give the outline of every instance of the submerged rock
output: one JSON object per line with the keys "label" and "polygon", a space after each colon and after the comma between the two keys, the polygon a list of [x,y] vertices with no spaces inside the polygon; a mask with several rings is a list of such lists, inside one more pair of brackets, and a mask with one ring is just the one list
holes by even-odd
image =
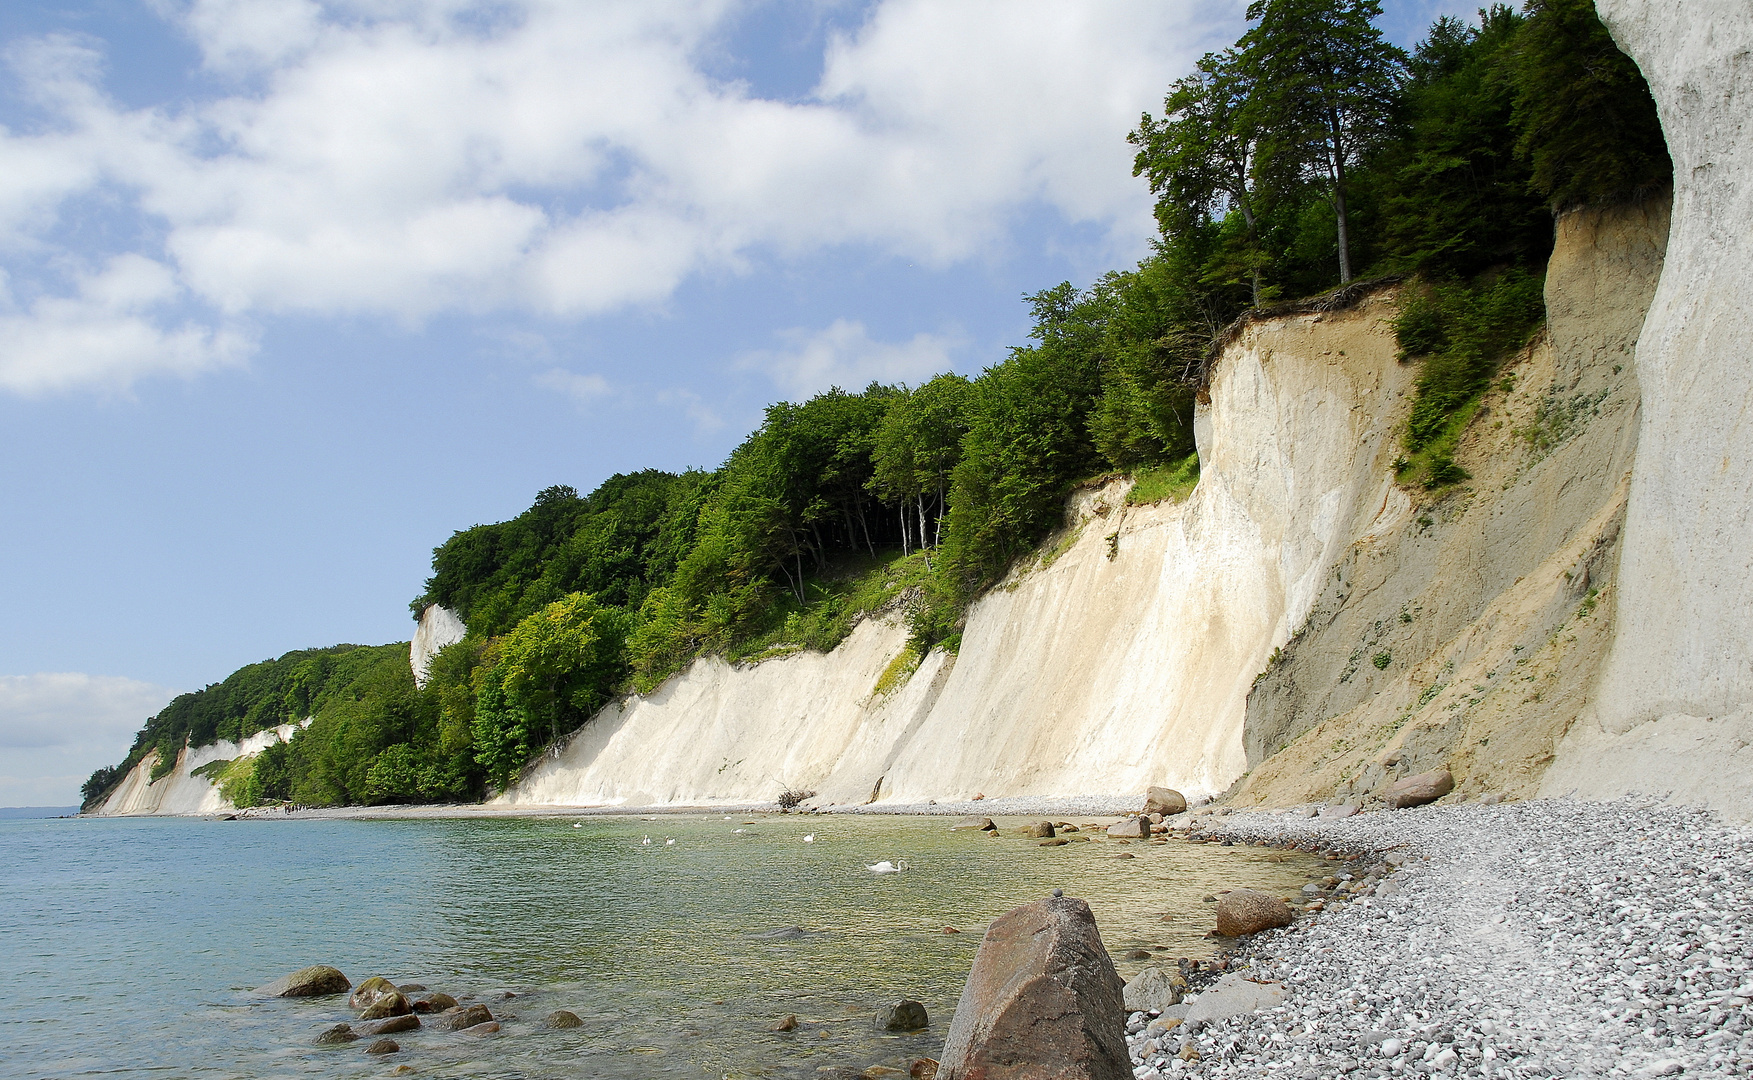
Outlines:
{"label": "submerged rock", "polygon": [[411,1014],[404,1014],[362,1024],[356,1029],[363,1036],[385,1035],[418,1029],[421,1025],[419,1018]]}
{"label": "submerged rock", "polygon": [[1087,902],[1073,898],[1057,896],[1013,909],[990,924],[955,1012],[938,1075],[943,1080],[978,1080],[1002,1077],[1012,1080],[1132,1080],[1123,1028],[1122,984],[1103,945]]}
{"label": "submerged rock", "polygon": [[939,1070],[939,1063],[936,1059],[920,1058],[911,1063],[907,1073],[916,1080],[934,1080]]}
{"label": "submerged rock", "polygon": [[557,1010],[549,1015],[544,1022],[547,1027],[553,1029],[570,1029],[582,1027],[584,1022],[575,1014],[567,1010]]}
{"label": "submerged rock", "polygon": [[367,1048],[366,1053],[375,1055],[388,1054],[399,1052],[401,1048],[395,1040],[385,1038],[376,1041]]}
{"label": "submerged rock", "polygon": [[909,999],[903,999],[885,1009],[878,1017],[879,1026],[888,1031],[912,1031],[922,1029],[929,1026],[928,1014],[922,1003]]}
{"label": "submerged rock", "polygon": [[372,1020],[412,1013],[412,1008],[406,997],[397,990],[379,995],[373,1002],[360,1011],[359,1016],[361,1020]]}
{"label": "submerged rock", "polygon": [[437,1016],[435,1023],[445,1030],[458,1031],[494,1020],[493,1016],[486,1006],[479,1004],[472,1004],[465,1006],[456,1006],[445,1010]]}
{"label": "submerged rock", "polygon": [[324,965],[315,965],[300,969],[257,988],[255,993],[267,996],[292,997],[321,996],[346,992],[351,985],[345,976],[336,968]]}
{"label": "submerged rock", "polygon": [[1223,896],[1218,902],[1215,911],[1217,933],[1231,937],[1255,933],[1267,929],[1289,925],[1294,919],[1294,913],[1280,898],[1250,889],[1236,889]]}
{"label": "submerged rock", "polygon": [[795,1014],[787,1014],[773,1025],[770,1030],[778,1032],[783,1032],[795,1030],[798,1026],[798,1020]]}
{"label": "submerged rock", "polygon": [[994,831],[997,827],[989,817],[970,816],[962,818],[950,826],[950,831],[974,830],[985,831]]}
{"label": "submerged rock", "polygon": [[348,1023],[339,1023],[321,1032],[314,1040],[316,1045],[333,1045],[347,1043],[358,1040],[361,1036],[353,1031]]}
{"label": "submerged rock", "polygon": [[479,1037],[498,1033],[501,1029],[500,1023],[496,1021],[489,1021],[461,1029],[462,1034]]}
{"label": "submerged rock", "polygon": [[439,1013],[454,1007],[458,1004],[455,998],[442,992],[432,992],[410,1002],[413,1012],[425,1014]]}

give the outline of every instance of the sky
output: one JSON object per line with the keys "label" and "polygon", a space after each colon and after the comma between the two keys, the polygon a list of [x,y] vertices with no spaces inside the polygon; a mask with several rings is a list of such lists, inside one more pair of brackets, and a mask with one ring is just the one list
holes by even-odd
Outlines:
{"label": "sky", "polygon": [[[1153,233],[1148,190],[1132,173],[1127,134],[1202,53],[1228,45],[1245,29],[1245,0],[631,0],[16,0],[0,7],[0,634],[0,805],[68,805],[91,769],[122,759],[137,727],[172,697],[294,648],[406,640],[433,549],[458,529],[515,516],[551,483],[588,491],[618,470],[715,466],[758,421],[766,403],[877,380],[916,383],[943,369],[975,374],[1027,339],[1024,294],[1136,263]],[[1441,13],[1470,14],[1476,3],[1386,0],[1383,30],[1406,47]]]}

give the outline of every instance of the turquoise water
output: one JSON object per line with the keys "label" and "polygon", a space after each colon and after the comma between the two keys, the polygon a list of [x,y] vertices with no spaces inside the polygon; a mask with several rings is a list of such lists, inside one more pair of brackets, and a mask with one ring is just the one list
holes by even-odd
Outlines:
{"label": "turquoise water", "polygon": [[[9,1077],[377,1077],[405,1064],[430,1077],[808,1077],[937,1055],[986,922],[1057,887],[1088,899],[1123,975],[1143,965],[1119,956],[1138,947],[1169,958],[1208,954],[1209,892],[1242,884],[1286,893],[1302,885],[1315,862],[1257,848],[1099,842],[1044,849],[1024,839],[949,832],[943,818],[664,816],[660,818],[231,822],[161,819],[0,822],[0,975],[8,1003],[0,1012],[0,1074]],[[337,965],[355,982],[376,974],[483,1002],[505,1021],[503,1033],[486,1039],[427,1030],[397,1035],[402,1053],[367,1058],[362,1043],[318,1049],[311,1037],[349,1015],[344,998],[259,1001],[247,989],[312,962]],[[926,1003],[932,1027],[917,1035],[882,1036],[871,1021],[881,1005],[906,995]],[[546,1031],[539,1021],[561,1007],[584,1018],[583,1029]],[[865,866],[903,858],[910,870],[879,876]],[[803,1021],[794,1033],[767,1030],[788,1012]],[[804,935],[766,939],[757,935],[794,925]]]}

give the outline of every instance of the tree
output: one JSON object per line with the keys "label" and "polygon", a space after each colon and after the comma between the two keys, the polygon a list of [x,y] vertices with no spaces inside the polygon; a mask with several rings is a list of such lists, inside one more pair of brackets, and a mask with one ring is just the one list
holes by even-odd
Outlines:
{"label": "tree", "polygon": [[1260,138],[1254,110],[1247,108],[1254,88],[1240,55],[1232,48],[1221,54],[1207,53],[1197,64],[1195,73],[1177,81],[1165,99],[1163,120],[1157,121],[1147,112],[1127,140],[1139,148],[1133,174],[1147,176],[1152,193],[1158,196],[1155,215],[1165,236],[1181,236],[1234,209],[1245,222],[1245,250],[1241,261],[1255,307],[1261,303],[1261,273],[1265,258],[1260,246],[1256,188],[1256,156]]}
{"label": "tree", "polygon": [[1239,65],[1253,88],[1243,112],[1261,135],[1260,168],[1281,189],[1303,182],[1316,182],[1330,202],[1335,219],[1341,283],[1352,279],[1348,175],[1370,150],[1386,141],[1393,132],[1405,57],[1402,51],[1383,40],[1374,20],[1382,13],[1379,0],[1253,0],[1246,16],[1258,22],[1242,36]]}
{"label": "tree", "polygon": [[1558,211],[1584,203],[1609,204],[1643,197],[1671,182],[1672,165],[1649,87],[1632,61],[1618,48],[1596,13],[1592,0],[1530,0],[1528,22],[1521,36],[1514,118],[1520,133],[1515,150],[1532,164],[1533,186]]}
{"label": "tree", "polygon": [[[885,500],[899,505],[904,550],[911,546],[911,534],[915,528],[920,549],[938,544],[953,470],[960,459],[962,439],[967,430],[966,412],[971,385],[964,377],[947,372],[892,400],[877,432],[871,457],[873,469],[869,486]],[[936,526],[928,539],[926,497],[929,493],[935,503],[929,516]],[[908,524],[908,503],[913,505],[912,530]]]}

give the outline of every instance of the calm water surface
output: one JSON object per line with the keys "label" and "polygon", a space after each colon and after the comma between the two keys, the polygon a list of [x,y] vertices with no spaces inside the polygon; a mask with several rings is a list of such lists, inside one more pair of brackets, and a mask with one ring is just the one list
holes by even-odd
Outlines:
{"label": "calm water surface", "polygon": [[[379,1077],[407,1064],[426,1077],[818,1077],[824,1068],[892,1065],[938,1052],[987,921],[1058,886],[1089,901],[1123,976],[1145,963],[1118,959],[1126,949],[1147,948],[1169,958],[1208,954],[1209,892],[1242,885],[1286,893],[1304,884],[1315,861],[1258,848],[1099,842],[1044,849],[1025,839],[948,832],[946,819],[708,815],[704,817],[378,821],[81,820],[0,822],[0,977],[8,1004],[0,1012],[0,1074],[9,1077]],[[483,1001],[506,1022],[502,1035],[483,1039],[427,1030],[396,1035],[402,1053],[368,1059],[361,1043],[318,1049],[310,1039],[327,1025],[352,1018],[343,998],[257,1001],[247,989],[310,963],[334,963],[355,982],[376,974]],[[882,1003],[906,996],[924,1002],[933,1022],[924,1034],[885,1037],[871,1022]],[[584,1018],[583,1029],[543,1031],[540,1019],[562,1007]],[[866,865],[903,858],[909,871],[877,876]],[[791,1034],[766,1029],[787,1012],[803,1021]],[[808,932],[788,940],[757,935],[790,925]]]}

